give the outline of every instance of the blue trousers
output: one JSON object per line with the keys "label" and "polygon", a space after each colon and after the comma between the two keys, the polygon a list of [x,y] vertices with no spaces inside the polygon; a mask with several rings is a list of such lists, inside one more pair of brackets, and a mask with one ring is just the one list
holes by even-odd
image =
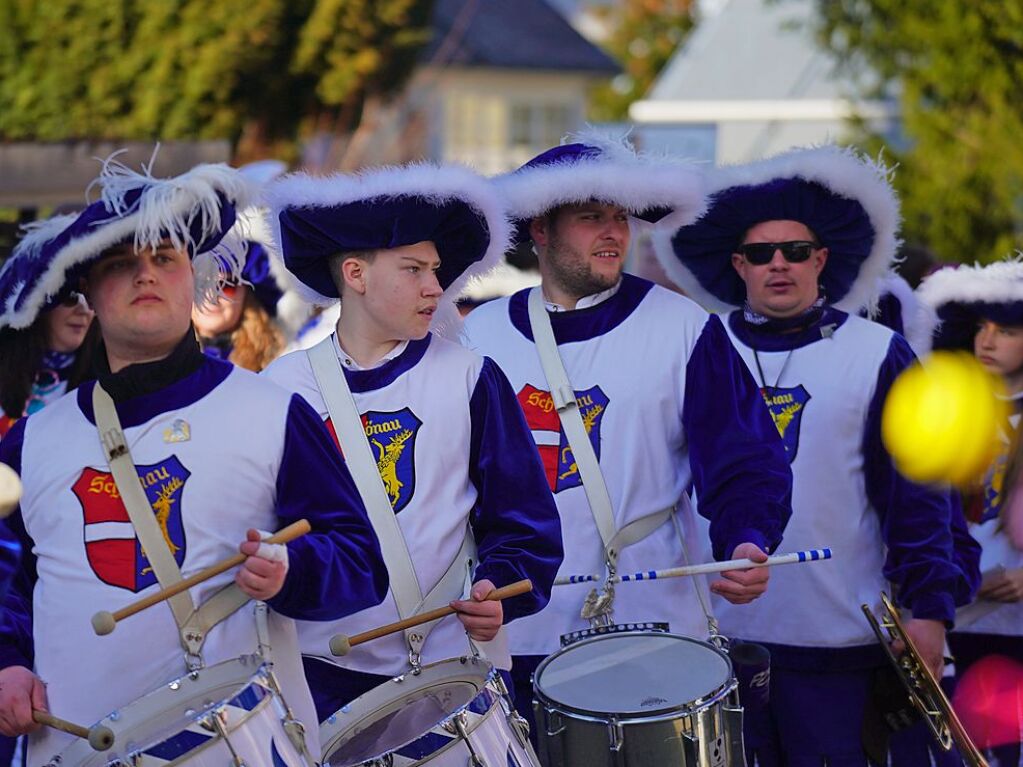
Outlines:
{"label": "blue trousers", "polygon": [[[743,718],[748,767],[868,767],[870,763],[862,745],[863,722],[873,683],[873,669],[814,671],[795,670],[772,667],[769,703],[758,710],[747,709]],[[891,767],[926,767],[934,763],[941,766],[962,765],[957,755],[941,753],[933,743],[923,721],[892,736],[890,743]]]}

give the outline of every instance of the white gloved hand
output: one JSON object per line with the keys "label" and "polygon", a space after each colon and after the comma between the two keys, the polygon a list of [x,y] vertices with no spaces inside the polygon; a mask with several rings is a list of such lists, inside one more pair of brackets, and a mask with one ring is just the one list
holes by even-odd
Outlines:
{"label": "white gloved hand", "polygon": [[[287,545],[281,544],[274,544],[261,542],[254,556],[271,561],[283,563],[286,574],[289,564],[289,558]],[[258,530],[259,534],[265,540],[274,534],[266,531]]]}

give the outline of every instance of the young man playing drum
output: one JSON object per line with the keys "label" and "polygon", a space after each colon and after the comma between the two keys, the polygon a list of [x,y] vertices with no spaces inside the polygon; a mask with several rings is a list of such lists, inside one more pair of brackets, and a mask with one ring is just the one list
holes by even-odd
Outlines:
{"label": "young man playing drum", "polygon": [[[946,626],[954,619],[955,605],[968,600],[977,583],[974,555],[963,553],[964,573],[957,562],[951,527],[954,508],[949,494],[915,485],[897,473],[881,440],[881,409],[895,377],[915,360],[902,336],[854,315],[874,297],[879,278],[892,264],[897,242],[898,204],[884,170],[836,147],[795,151],[747,166],[722,169],[712,177],[711,204],[702,218],[674,232],[659,232],[655,240],[662,263],[679,285],[708,308],[730,311],[725,320],[730,340],[761,387],[762,396],[782,436],[794,476],[793,509],[785,540],[795,547],[826,544],[834,548],[834,560],[804,571],[778,571],[769,594],[748,609],[718,606],[725,633],[766,645],[771,651],[770,704],[745,717],[747,760],[760,765],[866,767],[867,753],[861,740],[872,682],[888,665],[861,611],[861,604],[878,605],[880,593],[894,583],[898,603],[912,612],[905,629],[940,679]],[[892,764],[931,764],[921,729],[917,744],[893,744]],[[869,753],[888,750],[871,742]],[[977,547],[963,534],[963,546]]]}
{"label": "young man playing drum", "polygon": [[[334,623],[301,623],[300,632],[307,673],[322,721],[354,698],[415,665],[468,654],[467,634],[500,669],[510,666],[500,627],[544,608],[562,555],[561,530],[556,509],[528,430],[508,382],[496,364],[428,331],[457,319],[451,298],[458,295],[472,273],[489,268],[505,251],[509,227],[495,193],[485,180],[462,168],[423,165],[319,179],[296,175],[271,184],[266,193],[286,266],[318,303],[341,301],[336,332],[312,349],[283,356],[263,374],[307,399],[331,427],[359,485],[384,549],[393,591],[381,605]],[[333,658],[327,648],[333,633],[354,634],[450,603],[458,613],[435,624],[358,645],[345,658]],[[482,601],[491,590],[525,578],[532,580],[532,591],[504,602]]]}
{"label": "young man playing drum", "polygon": [[[379,547],[350,477],[317,415],[299,398],[250,373],[201,355],[190,322],[194,296],[215,296],[221,270],[240,270],[232,254],[212,252],[249,194],[237,173],[226,166],[200,166],[174,179],[158,180],[108,162],[99,180],[103,196],[78,216],[52,220],[28,236],[0,274],[4,308],[0,324],[21,327],[43,306],[79,289],[90,300],[102,333],[97,380],[15,426],[0,445],[0,459],[22,473],[24,493],[19,511],[7,521],[20,537],[27,559],[21,579],[6,599],[0,643],[0,733],[29,734],[28,764],[40,766],[67,746],[72,736],[34,724],[32,709],[47,709],[66,720],[89,724],[191,670],[256,651],[268,641],[285,701],[306,725],[307,753],[317,760],[319,747],[311,698],[302,673],[292,618],[331,619],[376,604],[387,590]],[[239,552],[248,555],[243,564],[124,621],[111,636],[95,636],[89,620],[97,610],[114,610]],[[305,518],[313,532],[284,546],[259,543],[260,533]],[[249,599],[262,600],[271,607],[266,635],[259,634]]]}
{"label": "young man playing drum", "polygon": [[[692,511],[680,501],[695,484],[702,514],[709,517],[715,557],[749,557],[761,562],[779,543],[789,512],[790,475],[782,446],[749,375],[731,347],[720,321],[687,299],[623,272],[634,219],[656,220],[671,210],[688,220],[703,207],[702,182],[689,166],[638,158],[629,147],[595,139],[553,148],[496,182],[517,224],[516,241],[532,244],[538,254],[542,286],[478,307],[467,319],[464,330],[468,347],[493,356],[508,376],[539,449],[563,522],[566,574],[603,573],[606,563],[624,573],[682,565],[703,548],[691,535]],[[580,614],[586,587],[559,586],[543,614],[517,622],[509,630],[517,706],[530,719],[531,674],[544,657],[558,649],[560,635],[589,627]],[[618,586],[613,618],[618,623],[667,622],[672,632],[706,638],[708,625],[693,578],[681,578]],[[741,604],[757,598],[766,589],[768,570],[730,571],[710,585],[713,590]],[[572,390],[586,437],[574,440],[559,413]],[[555,386],[545,354],[562,360],[568,381]],[[583,476],[586,441],[596,475]],[[554,338],[542,348],[533,340],[543,333]]]}

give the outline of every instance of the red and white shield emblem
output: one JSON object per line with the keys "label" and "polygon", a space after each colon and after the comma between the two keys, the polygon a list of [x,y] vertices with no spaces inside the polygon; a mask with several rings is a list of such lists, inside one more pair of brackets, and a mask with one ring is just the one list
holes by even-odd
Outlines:
{"label": "red and white shield emblem", "polygon": [[[136,593],[157,582],[155,574],[138,539],[112,475],[92,468],[85,468],[72,488],[83,509],[83,531],[88,561],[97,577],[104,582]],[[164,542],[172,552],[179,566],[184,562],[186,546],[181,507],[182,493],[190,472],[173,456],[159,464],[135,467],[164,537]]]}

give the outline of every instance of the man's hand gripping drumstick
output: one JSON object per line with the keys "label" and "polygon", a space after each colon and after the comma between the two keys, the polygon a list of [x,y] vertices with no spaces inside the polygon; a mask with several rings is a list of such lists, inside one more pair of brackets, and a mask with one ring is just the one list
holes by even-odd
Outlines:
{"label": "man's hand gripping drumstick", "polygon": [[246,540],[239,547],[240,553],[184,579],[171,587],[159,591],[112,613],[104,611],[96,613],[92,619],[93,628],[99,636],[111,633],[118,622],[239,565],[242,567],[235,576],[235,582],[243,592],[254,599],[265,601],[277,594],[283,586],[287,571],[287,550],[285,544],[309,532],[311,528],[308,522],[303,519],[289,525],[269,537],[262,537],[258,531],[251,529],[247,531]]}
{"label": "man's hand gripping drumstick", "polygon": [[0,670],[0,733],[11,738],[32,732],[44,726],[59,730],[87,740],[95,751],[105,751],[114,744],[114,734],[108,727],[100,725],[89,728],[56,717],[48,712],[45,685],[33,672],[21,665]]}
{"label": "man's hand gripping drumstick", "polygon": [[502,624],[498,622],[494,629],[495,615],[503,619],[503,611],[497,612],[477,610],[461,612],[461,605],[469,605],[470,609],[479,607],[485,603],[493,603],[500,607],[501,600],[523,594],[532,590],[531,580],[524,579],[498,589],[494,588],[490,580],[481,580],[473,586],[470,600],[455,600],[446,607],[439,608],[349,637],[343,634],[337,634],[331,638],[329,645],[332,654],[336,656],[346,655],[353,647],[368,641],[385,636],[457,613],[472,638],[478,641],[488,641],[494,637]]}

